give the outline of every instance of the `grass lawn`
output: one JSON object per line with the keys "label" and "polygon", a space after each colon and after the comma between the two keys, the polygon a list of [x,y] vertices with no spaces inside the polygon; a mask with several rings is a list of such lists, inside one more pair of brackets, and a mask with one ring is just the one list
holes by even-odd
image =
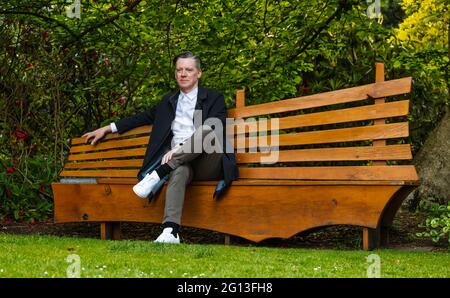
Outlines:
{"label": "grass lawn", "polygon": [[17,235],[0,233],[0,277],[67,277],[66,269],[73,264],[65,259],[70,255],[75,253],[80,259],[81,277],[251,277],[367,277],[368,266],[373,265],[373,261],[368,261],[367,257],[372,254],[379,255],[381,264],[381,277],[450,277],[450,254],[445,252],[416,252],[396,250],[376,250],[371,252],[342,250],[328,250],[281,248],[273,248],[250,246],[196,245],[192,244],[170,245],[155,244],[149,241],[103,241],[94,239],[32,235]]}

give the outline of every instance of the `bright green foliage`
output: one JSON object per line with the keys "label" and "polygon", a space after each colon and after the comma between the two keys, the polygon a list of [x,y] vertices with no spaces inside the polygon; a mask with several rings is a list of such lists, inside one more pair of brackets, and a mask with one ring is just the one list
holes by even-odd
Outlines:
{"label": "bright green foliage", "polygon": [[434,242],[438,242],[441,240],[447,240],[450,250],[450,200],[447,205],[442,205],[428,201],[421,201],[421,208],[426,211],[428,211],[429,215],[422,227],[425,228],[425,231],[417,234],[418,236],[431,238]]}
{"label": "bright green foliage", "polygon": [[445,0],[402,0],[402,6],[407,15],[406,19],[401,23],[396,31],[397,38],[402,42],[412,42],[438,48],[446,49],[448,40],[448,38],[445,34],[448,29],[450,14],[450,3]]}
{"label": "bright green foliage", "polygon": [[395,31],[395,35],[390,38],[389,42],[398,49],[393,65],[394,70],[413,76],[414,80],[414,89],[412,111],[413,124],[412,131],[412,137],[419,142],[416,146],[421,146],[427,135],[437,124],[445,111],[444,107],[450,103],[450,53],[449,49],[450,21],[450,3],[446,0],[402,0],[402,6],[406,13],[406,17]]}

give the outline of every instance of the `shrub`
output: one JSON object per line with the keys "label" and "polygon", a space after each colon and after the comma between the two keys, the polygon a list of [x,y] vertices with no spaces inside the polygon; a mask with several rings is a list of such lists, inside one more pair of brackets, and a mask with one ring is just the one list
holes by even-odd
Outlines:
{"label": "shrub", "polygon": [[450,200],[447,205],[443,205],[430,201],[422,201],[420,207],[422,209],[430,213],[426,219],[424,224],[419,225],[420,227],[425,228],[424,232],[417,233],[417,236],[422,237],[426,237],[431,238],[433,242],[437,243],[442,239],[446,239],[448,243],[448,247],[450,250]]}
{"label": "shrub", "polygon": [[0,218],[11,221],[15,221],[30,224],[48,219],[51,215],[53,206],[50,185],[55,179],[58,170],[51,167],[55,164],[47,157],[39,156],[34,157],[30,157],[25,160],[19,161],[2,158],[0,165]]}

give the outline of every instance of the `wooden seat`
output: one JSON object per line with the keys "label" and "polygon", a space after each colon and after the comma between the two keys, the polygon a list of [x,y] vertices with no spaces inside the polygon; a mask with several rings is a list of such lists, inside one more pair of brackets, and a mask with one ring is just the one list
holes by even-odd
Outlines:
{"label": "wooden seat", "polygon": [[[373,84],[250,106],[244,106],[244,91],[238,91],[235,108],[228,110],[228,118],[243,119],[227,127],[228,134],[234,133],[234,143],[240,176],[219,200],[212,199],[216,181],[195,181],[188,186],[181,225],[212,230],[245,238],[256,242],[273,237],[287,238],[308,229],[334,225],[355,225],[363,228],[363,249],[370,249],[387,240],[386,230],[391,224],[396,212],[405,198],[420,183],[415,167],[408,163],[412,158],[410,145],[406,143],[409,133],[408,121],[409,101],[402,97],[411,91],[411,78],[383,81],[383,64],[377,64],[377,81]],[[84,144],[84,138],[73,138],[69,158],[60,174],[61,181],[52,184],[55,204],[55,222],[102,222],[102,239],[118,239],[120,235],[120,222],[146,222],[161,223],[164,209],[165,187],[153,201],[139,199],[132,191],[132,186],[137,182],[136,175],[142,163],[151,130],[151,126],[143,126],[122,134],[110,134],[100,143],[94,146]],[[257,134],[267,135],[263,143]],[[276,160],[270,161],[269,156],[275,156]],[[395,97],[386,102],[385,97]],[[260,121],[264,117],[272,121]]]}

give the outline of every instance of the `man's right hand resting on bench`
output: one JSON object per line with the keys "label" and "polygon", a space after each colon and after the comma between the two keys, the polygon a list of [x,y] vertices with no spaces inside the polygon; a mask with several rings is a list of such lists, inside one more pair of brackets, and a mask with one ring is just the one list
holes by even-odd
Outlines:
{"label": "man's right hand resting on bench", "polygon": [[112,132],[110,125],[108,125],[91,132],[86,133],[81,137],[86,138],[86,143],[88,143],[90,139],[94,138],[93,139],[90,143],[92,145],[94,145],[101,139],[106,135]]}

